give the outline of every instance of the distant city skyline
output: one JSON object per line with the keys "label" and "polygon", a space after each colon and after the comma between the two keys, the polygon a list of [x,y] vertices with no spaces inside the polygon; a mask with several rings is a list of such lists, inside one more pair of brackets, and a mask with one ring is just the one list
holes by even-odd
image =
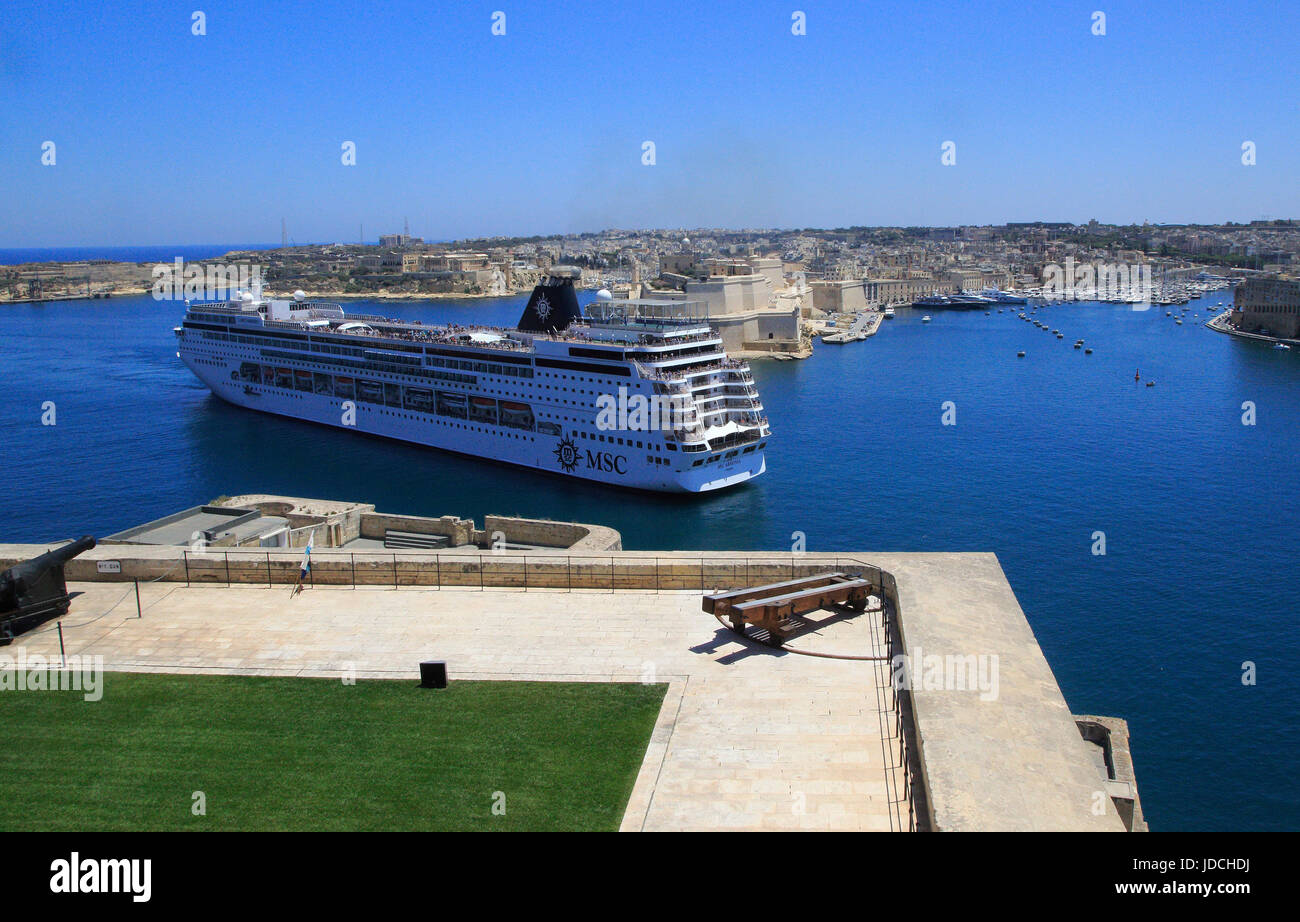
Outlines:
{"label": "distant city skyline", "polygon": [[[254,3],[200,4],[202,35],[186,9],[165,11],[139,0],[93,9],[65,0],[17,0],[0,12],[0,192],[7,206],[0,248],[279,241],[281,218],[295,243],[373,241],[404,226],[428,240],[591,233],[609,229],[987,225],[1039,220],[1130,224],[1237,223],[1300,216],[1300,103],[1293,97],[1295,38],[1275,3],[1103,3],[1105,35],[1088,7],[888,3],[657,5],[632,10],[572,2],[441,9],[400,1],[361,14],[351,3],[273,10]],[[355,165],[343,165],[347,141],[355,145]],[[956,163],[943,165],[946,141]]]}

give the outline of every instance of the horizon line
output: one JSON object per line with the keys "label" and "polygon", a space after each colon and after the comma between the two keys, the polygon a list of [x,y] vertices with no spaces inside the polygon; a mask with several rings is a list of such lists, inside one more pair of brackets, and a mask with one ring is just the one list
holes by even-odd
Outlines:
{"label": "horizon line", "polygon": [[[464,241],[478,241],[518,239],[549,239],[613,233],[668,233],[678,231],[737,234],[752,233],[833,232],[847,230],[906,230],[915,229],[938,230],[965,228],[1003,228],[1040,225],[1051,226],[1087,227],[1090,222],[1035,220],[995,223],[917,224],[859,224],[830,226],[714,227],[697,226],[633,227],[607,227],[596,230],[557,232],[538,234],[508,234],[474,235],[434,240],[420,238],[427,245],[452,244]],[[123,249],[179,246],[190,247],[210,246],[253,247],[261,249],[281,249],[309,246],[379,246],[378,242],[335,239],[337,240],[282,243],[274,242],[247,242],[235,244],[216,242],[106,243],[70,243],[27,245],[0,245],[0,250],[102,249]],[[1258,218],[1247,221],[1226,220],[1212,223],[1189,221],[1151,221],[1120,223],[1098,221],[1098,226],[1121,228],[1160,227],[1217,227],[1234,226],[1247,227],[1259,224],[1300,224],[1300,217],[1284,218]]]}

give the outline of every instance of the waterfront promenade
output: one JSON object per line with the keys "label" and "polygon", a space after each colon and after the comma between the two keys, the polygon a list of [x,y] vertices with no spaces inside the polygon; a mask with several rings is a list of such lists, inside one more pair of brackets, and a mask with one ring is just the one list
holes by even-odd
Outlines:
{"label": "waterfront promenade", "polygon": [[1292,346],[1300,346],[1300,339],[1291,339],[1283,337],[1252,333],[1239,330],[1232,326],[1230,319],[1233,311],[1229,309],[1208,320],[1204,325],[1213,331],[1244,339],[1268,343],[1280,343]]}

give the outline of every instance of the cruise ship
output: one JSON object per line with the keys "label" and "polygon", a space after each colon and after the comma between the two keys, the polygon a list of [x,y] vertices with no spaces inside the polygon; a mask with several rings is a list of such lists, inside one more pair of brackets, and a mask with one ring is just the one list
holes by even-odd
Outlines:
{"label": "cruise ship", "polygon": [[651,491],[701,493],[738,485],[763,473],[770,428],[749,366],[726,355],[720,335],[706,323],[644,301],[597,299],[583,315],[576,298],[577,268],[555,267],[533,291],[516,329],[426,325],[365,315],[346,315],[338,304],[308,300],[298,291],[291,300],[265,299],[260,291],[239,292],[229,301],[187,303],[184,321],[175,329],[179,358],[216,396],[237,406],[509,463],[562,476]]}

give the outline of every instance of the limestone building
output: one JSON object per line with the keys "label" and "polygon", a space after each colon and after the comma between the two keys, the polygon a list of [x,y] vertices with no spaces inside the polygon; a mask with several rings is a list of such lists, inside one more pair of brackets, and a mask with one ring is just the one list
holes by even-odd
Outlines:
{"label": "limestone building", "polygon": [[1237,287],[1234,294],[1234,307],[1231,319],[1232,326],[1242,332],[1269,335],[1290,339],[1300,339],[1300,279],[1259,278],[1246,281]]}
{"label": "limestone building", "polygon": [[[642,289],[642,298],[682,303],[683,316],[706,320],[720,332],[727,352],[762,351],[796,352],[801,350],[802,318],[812,301],[812,290],[799,281],[786,283],[781,259],[753,257],[745,259],[712,259],[690,264],[699,267],[701,275],[688,275],[665,271],[657,282],[662,287]],[[668,259],[663,264],[682,266],[682,262]]]}

